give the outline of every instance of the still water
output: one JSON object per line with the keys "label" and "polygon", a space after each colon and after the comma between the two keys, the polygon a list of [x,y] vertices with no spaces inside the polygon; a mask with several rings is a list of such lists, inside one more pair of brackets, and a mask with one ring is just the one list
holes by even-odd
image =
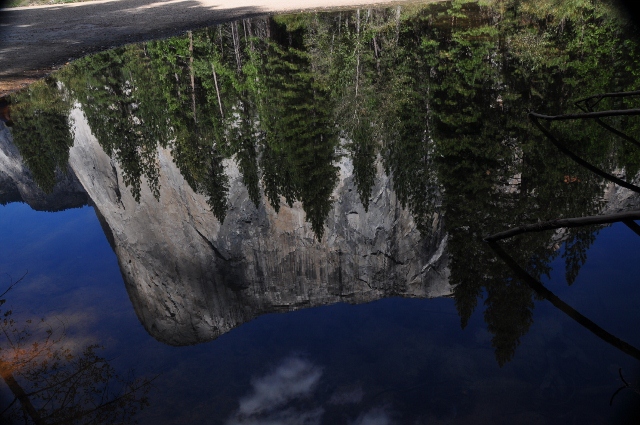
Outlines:
{"label": "still water", "polygon": [[[181,37],[128,46],[84,58],[7,99],[0,140],[0,298],[4,317],[0,349],[0,410],[5,423],[278,424],[580,424],[638,423],[640,401],[638,252],[640,244],[634,221],[533,231],[500,240],[496,249],[482,239],[512,228],[562,218],[611,215],[638,210],[639,120],[633,113],[534,123],[528,112],[552,115],[635,109],[639,99],[634,93],[575,102],[590,96],[637,90],[640,47],[635,29],[612,8],[590,0],[559,6],[536,2],[459,2],[249,19],[188,33]],[[537,287],[540,283],[573,308],[563,310]]]}

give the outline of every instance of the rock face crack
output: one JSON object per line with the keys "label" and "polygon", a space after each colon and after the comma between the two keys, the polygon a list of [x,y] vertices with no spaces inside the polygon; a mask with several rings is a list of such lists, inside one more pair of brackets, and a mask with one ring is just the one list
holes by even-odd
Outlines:
{"label": "rock face crack", "polygon": [[116,180],[116,185],[115,183],[114,191],[116,195],[117,203],[118,203],[125,209],[124,203],[122,201],[122,195],[119,187],[117,170],[115,164],[112,163],[112,170]]}
{"label": "rock face crack", "polygon": [[389,259],[396,265],[405,265],[405,263],[401,261],[398,260],[391,255],[380,250],[370,253],[370,255],[382,255]]}
{"label": "rock face crack", "polygon": [[217,258],[221,259],[227,262],[232,261],[232,259],[226,258],[209,239],[202,234],[198,229],[193,226],[192,225],[193,228],[203,240],[212,250]]}
{"label": "rock face crack", "polygon": [[359,277],[355,278],[359,281],[360,281],[364,283],[371,289],[373,289],[368,281]]}

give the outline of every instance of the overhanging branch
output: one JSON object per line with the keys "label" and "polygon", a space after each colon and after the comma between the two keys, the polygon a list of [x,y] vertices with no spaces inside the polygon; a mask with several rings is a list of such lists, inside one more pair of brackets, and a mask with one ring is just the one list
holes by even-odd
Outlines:
{"label": "overhanging branch", "polygon": [[630,211],[630,212],[602,215],[573,218],[557,219],[549,221],[520,226],[488,236],[483,239],[487,242],[497,241],[525,233],[552,230],[565,227],[570,228],[592,225],[609,224],[621,221],[625,222],[630,221],[635,224],[634,220],[640,220],[640,211]]}

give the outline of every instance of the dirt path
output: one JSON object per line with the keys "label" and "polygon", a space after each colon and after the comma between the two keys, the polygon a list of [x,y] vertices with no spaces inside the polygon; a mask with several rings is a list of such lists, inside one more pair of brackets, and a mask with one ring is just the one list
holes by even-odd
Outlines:
{"label": "dirt path", "polygon": [[[407,1],[379,0],[170,0],[166,1],[150,0],[103,0],[97,1],[57,5],[3,9],[0,13],[0,97],[50,73],[69,61],[90,53],[129,43],[177,35],[189,30],[235,19],[253,17],[279,12],[294,12],[375,5],[376,6],[407,4]],[[424,0],[430,2],[439,0]]]}

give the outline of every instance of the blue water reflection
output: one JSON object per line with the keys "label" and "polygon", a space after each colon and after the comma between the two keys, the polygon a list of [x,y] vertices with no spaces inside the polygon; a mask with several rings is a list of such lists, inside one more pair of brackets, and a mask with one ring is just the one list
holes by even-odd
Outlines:
{"label": "blue water reflection", "polygon": [[[543,300],[536,304],[533,325],[516,352],[513,361],[499,368],[480,311],[476,311],[463,332],[451,298],[417,300],[393,298],[360,305],[339,304],[283,314],[266,314],[210,342],[194,346],[172,347],[157,342],[143,330],[130,305],[116,259],[90,206],[56,213],[35,212],[22,203],[0,207],[1,269],[15,279],[28,270],[27,277],[6,296],[9,304],[19,315],[54,318],[67,327],[69,340],[79,344],[100,340],[118,370],[135,369],[137,374],[158,375],[150,399],[151,408],[141,412],[140,423],[342,423],[346,424],[399,423],[606,423],[619,420],[622,407],[638,405],[638,395],[631,390],[622,391],[609,407],[609,398],[621,384],[618,374],[619,367],[629,382],[637,384],[637,362],[601,341]],[[639,344],[638,314],[635,302],[639,295],[636,254],[640,248],[640,239],[620,223],[601,231],[576,282],[570,287],[564,282],[562,258],[557,260],[547,285],[566,301],[611,332],[632,343]]]}
{"label": "blue water reflection", "polygon": [[[387,9],[254,18],[190,32],[180,37],[127,46],[83,58],[3,101],[14,126],[0,128],[0,293],[16,283],[0,300],[0,397],[0,419],[30,417],[33,423],[252,424],[493,424],[640,423],[639,362],[603,341],[538,296],[536,279],[590,319],[633,346],[640,346],[638,268],[639,237],[621,224],[530,232],[501,240],[499,246],[532,277],[528,282],[483,238],[505,230],[574,218],[640,210],[640,152],[630,136],[640,132],[637,65],[640,55],[637,31],[606,3],[577,1],[559,9],[551,2],[515,1],[507,3],[444,2]],[[531,113],[574,114],[579,107],[597,109],[603,119],[550,121],[549,128],[530,122]],[[82,387],[66,387],[73,377],[87,375]],[[592,165],[573,161],[574,153]]]}

